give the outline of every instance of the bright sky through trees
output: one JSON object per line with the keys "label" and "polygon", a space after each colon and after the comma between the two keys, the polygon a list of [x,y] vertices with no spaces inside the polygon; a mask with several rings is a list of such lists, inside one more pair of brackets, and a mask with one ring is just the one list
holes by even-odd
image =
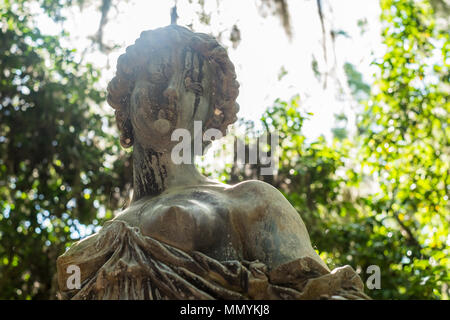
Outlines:
{"label": "bright sky through trees", "polygon": [[[285,33],[278,17],[269,14],[264,18],[258,11],[257,4],[253,1],[230,0],[232,1],[205,1],[205,11],[211,14],[210,25],[205,25],[199,21],[200,6],[196,3],[191,4],[187,1],[178,1],[178,25],[192,25],[195,31],[211,33],[217,36],[234,24],[238,24],[243,41],[234,50],[231,41],[225,37],[219,38],[227,48],[237,70],[238,80],[241,86],[238,101],[241,107],[239,116],[249,120],[257,121],[267,107],[277,98],[287,99],[296,94],[300,94],[302,107],[315,114],[310,120],[305,122],[303,130],[307,136],[313,138],[323,133],[327,138],[331,136],[330,129],[335,122],[334,114],[345,112],[349,118],[349,123],[354,124],[350,92],[344,92],[344,100],[336,95],[339,89],[333,79],[327,79],[326,89],[323,79],[317,79],[311,66],[313,58],[317,60],[320,72],[326,72],[338,79],[342,85],[347,86],[343,65],[348,62],[356,66],[357,70],[362,73],[366,82],[370,83],[374,70],[370,63],[382,48],[380,44],[379,3],[375,0],[345,0],[338,3],[326,2],[325,28],[338,31],[334,49],[330,35],[326,37],[327,62],[325,62],[322,31],[315,1],[294,1],[289,4],[293,37],[290,41]],[[111,52],[108,57],[96,50],[86,51],[84,60],[89,61],[102,68],[103,76],[100,84],[106,88],[107,81],[112,78],[118,56],[124,52],[126,46],[133,44],[143,30],[153,29],[167,25],[170,21],[170,12],[173,2],[164,0],[150,1],[131,0],[120,4],[109,13],[109,19],[104,29],[104,42],[108,44],[118,44],[120,48]],[[97,32],[101,14],[97,7],[92,6],[81,9],[77,6],[72,7],[62,14],[68,17],[63,25],[65,31],[70,33],[71,43],[67,43],[67,47],[76,48],[80,54],[91,44],[89,37]],[[43,14],[39,21],[39,28],[46,34],[56,34],[61,28]],[[362,26],[358,26],[358,21],[364,22]],[[285,75],[282,70],[289,70]]]}

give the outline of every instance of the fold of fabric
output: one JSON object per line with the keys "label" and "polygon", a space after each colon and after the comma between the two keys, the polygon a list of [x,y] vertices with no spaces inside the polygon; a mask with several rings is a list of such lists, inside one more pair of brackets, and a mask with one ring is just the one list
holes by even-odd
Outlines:
{"label": "fold of fabric", "polygon": [[[341,267],[329,272],[314,260],[308,257],[298,259],[269,271],[263,263],[256,261],[218,261],[199,252],[187,253],[147,236],[143,236],[138,228],[129,226],[126,222],[113,220],[106,223],[99,233],[77,243],[57,259],[58,279],[62,299],[82,300],[87,299],[103,300],[120,299],[140,300],[179,299],[223,299],[230,300],[253,299],[263,300],[268,299],[371,299],[363,291],[364,286],[359,276],[350,266]],[[67,281],[71,275],[66,269],[71,265],[79,266],[81,273],[81,288],[77,290],[68,290]]]}

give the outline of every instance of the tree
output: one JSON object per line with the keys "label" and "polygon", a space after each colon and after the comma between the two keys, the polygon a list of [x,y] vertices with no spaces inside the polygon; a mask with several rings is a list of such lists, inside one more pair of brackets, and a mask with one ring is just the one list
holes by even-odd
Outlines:
{"label": "tree", "polygon": [[408,247],[406,254],[393,259],[389,268],[397,270],[409,281],[398,285],[403,298],[428,298],[441,296],[440,288],[449,280],[447,271],[450,265],[448,257],[448,241],[449,215],[448,194],[450,187],[449,165],[450,141],[448,88],[449,76],[448,66],[450,37],[447,31],[438,30],[435,26],[434,14],[428,2],[407,0],[385,0],[381,2],[382,14],[381,18],[384,23],[383,36],[386,52],[383,58],[376,62],[380,72],[359,124],[362,142],[363,165],[375,173],[380,190],[370,198],[372,209],[382,223],[381,228],[395,224],[401,231],[403,237],[397,248],[398,253]]}
{"label": "tree", "polygon": [[[55,36],[44,36],[36,26],[35,17],[31,4],[27,1],[4,1],[0,7],[0,75],[0,258],[0,299],[27,298],[44,299],[55,298],[56,288],[54,281],[56,258],[71,241],[92,231],[102,220],[112,216],[112,210],[119,205],[118,200],[130,175],[124,173],[127,169],[125,155],[114,161],[107,159],[118,153],[117,143],[111,135],[106,133],[110,120],[109,116],[101,116],[98,109],[93,113],[93,108],[105,100],[104,93],[94,89],[101,73],[89,64],[80,64],[75,57],[75,50],[64,48],[59,41],[67,35]],[[41,1],[41,7],[56,20],[63,18],[58,14],[63,5],[59,2]],[[99,208],[104,210],[103,217],[97,218]],[[92,224],[86,229],[84,224]]]}

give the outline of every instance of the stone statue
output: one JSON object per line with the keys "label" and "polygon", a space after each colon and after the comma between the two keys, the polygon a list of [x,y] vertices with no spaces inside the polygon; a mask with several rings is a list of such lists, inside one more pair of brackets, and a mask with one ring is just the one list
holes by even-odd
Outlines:
{"label": "stone statue", "polygon": [[[176,25],[143,32],[138,40],[118,60],[117,73],[108,86],[108,102],[114,109],[123,147],[133,147],[134,192],[131,204],[112,220],[107,222],[98,233],[76,243],[57,260],[58,278],[62,298],[69,299],[367,299],[361,279],[349,265],[331,272],[312,247],[307,230],[300,216],[279,191],[270,185],[259,181],[246,181],[232,186],[210,180],[200,174],[193,163],[175,164],[171,159],[171,151],[178,142],[171,139],[172,132],[178,128],[187,129],[195,139],[194,121],[202,121],[204,130],[214,128],[225,134],[228,125],[236,121],[238,86],[233,65],[224,49],[209,35],[194,32]],[[77,266],[81,273],[80,288],[74,288],[67,285],[71,273],[66,271],[72,265]]]}

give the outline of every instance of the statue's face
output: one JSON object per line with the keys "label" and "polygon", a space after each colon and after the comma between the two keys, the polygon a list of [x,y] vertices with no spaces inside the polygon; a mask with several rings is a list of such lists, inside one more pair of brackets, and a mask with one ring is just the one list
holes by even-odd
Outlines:
{"label": "statue's face", "polygon": [[143,146],[158,152],[168,152],[180,141],[171,141],[172,132],[178,128],[187,129],[191,134],[191,138],[194,139],[194,121],[202,121],[203,127],[210,116],[213,109],[210,105],[211,89],[210,81],[211,77],[210,67],[201,56],[190,51],[185,51],[181,48],[177,50],[160,49],[152,51],[150,64],[142,66],[142,70],[137,77],[130,99],[130,116],[136,140]]}

